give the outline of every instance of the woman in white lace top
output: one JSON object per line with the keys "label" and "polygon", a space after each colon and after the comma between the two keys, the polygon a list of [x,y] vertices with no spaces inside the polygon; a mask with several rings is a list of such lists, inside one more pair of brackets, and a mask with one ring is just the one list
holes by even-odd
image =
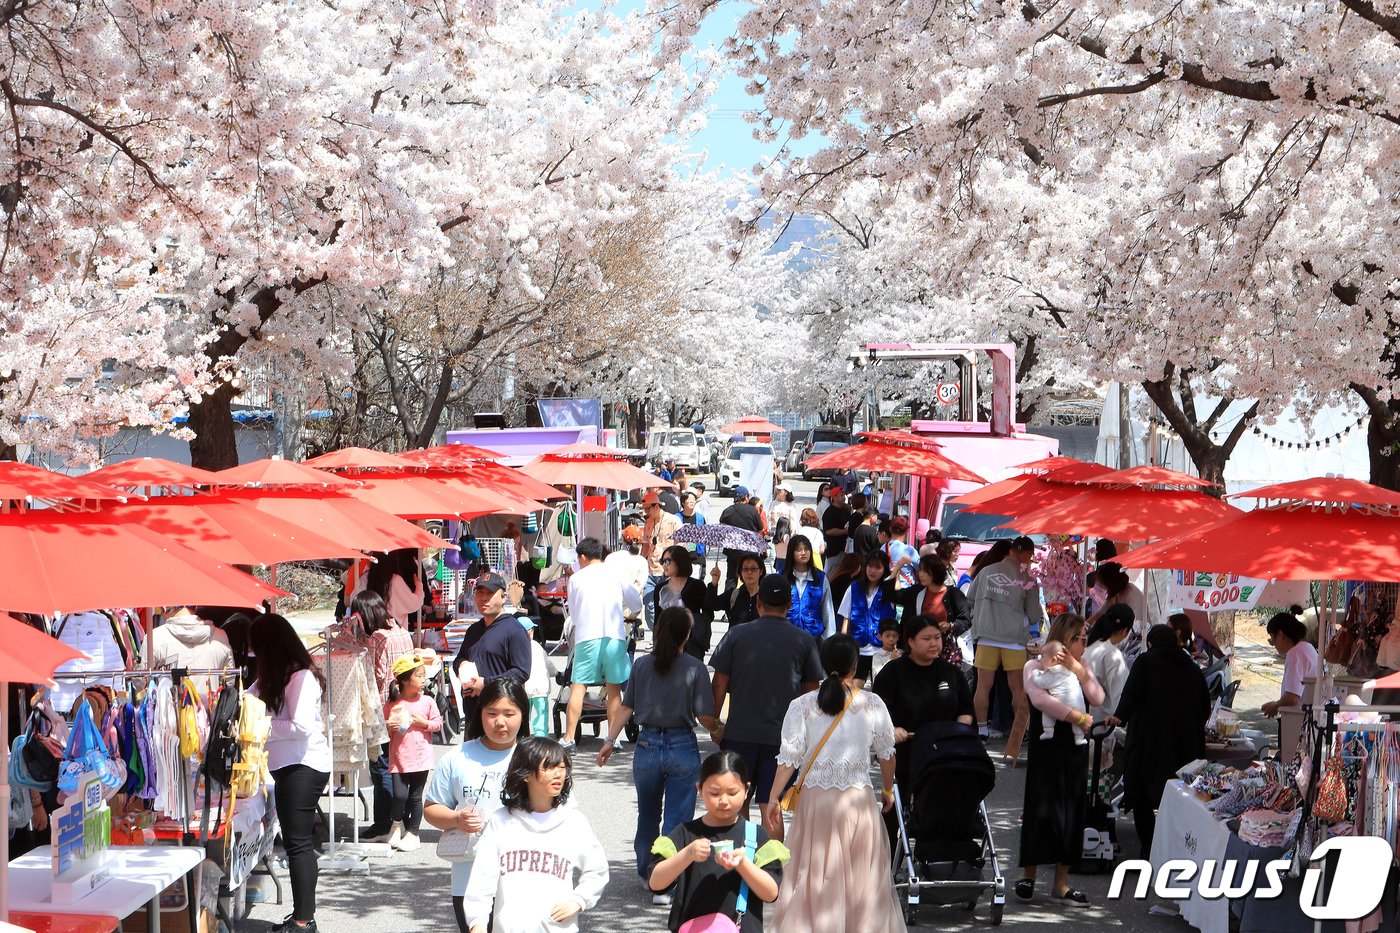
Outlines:
{"label": "woman in white lace top", "polygon": [[[894,728],[884,702],[872,693],[853,689],[859,648],[850,635],[837,635],[822,643],[821,660],[827,675],[818,692],[805,694],[791,702],[783,721],[774,795],[765,812],[765,824],[771,834],[783,818],[778,793],[799,770],[805,774],[787,841],[793,857],[784,872],[772,925],[776,932],[841,930],[864,933],[896,933],[907,930],[894,894],[889,867],[889,841],[880,813],[892,806],[894,774]],[[872,753],[879,761],[883,795],[878,804],[870,777]]]}

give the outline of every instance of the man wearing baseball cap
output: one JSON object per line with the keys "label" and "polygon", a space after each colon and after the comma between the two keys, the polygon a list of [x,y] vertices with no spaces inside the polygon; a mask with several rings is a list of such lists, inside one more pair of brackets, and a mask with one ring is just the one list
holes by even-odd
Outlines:
{"label": "man wearing baseball cap", "polygon": [[[525,630],[510,617],[503,617],[507,582],[492,570],[476,578],[474,586],[475,604],[482,617],[467,629],[452,667],[461,679],[464,698],[464,721],[469,723],[476,714],[478,696],[489,681],[508,676],[523,684],[528,680],[532,657],[529,637]],[[512,624],[496,625],[503,618]],[[464,661],[472,665],[463,673]]]}
{"label": "man wearing baseball cap", "polygon": [[[815,638],[786,620],[793,592],[790,582],[780,574],[768,574],[760,582],[757,602],[758,616],[753,622],[731,628],[711,657],[715,709],[721,711],[727,694],[731,706],[720,747],[744,757],[752,781],[749,801],[757,800],[761,808],[772,796],[783,721],[789,704],[802,693],[817,689],[823,675]],[[782,827],[777,827],[775,835],[781,839]]]}
{"label": "man wearing baseball cap", "polygon": [[[719,523],[751,531],[761,535],[764,529],[763,520],[757,509],[750,503],[750,491],[741,485],[733,490],[734,502],[721,513]],[[749,553],[755,553],[726,548],[724,552],[727,559],[726,578],[726,590],[738,584],[743,557]]]}
{"label": "man wearing baseball cap", "polygon": [[653,591],[665,582],[661,561],[664,551],[672,545],[675,532],[683,525],[677,516],[666,511],[656,491],[648,491],[641,502],[646,516],[640,553],[648,562],[648,579],[642,595],[643,608],[648,629],[654,626],[654,602],[651,597]]}

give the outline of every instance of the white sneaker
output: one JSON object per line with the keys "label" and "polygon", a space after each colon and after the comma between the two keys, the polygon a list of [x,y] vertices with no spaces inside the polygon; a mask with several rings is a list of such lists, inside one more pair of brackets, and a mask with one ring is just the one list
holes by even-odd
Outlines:
{"label": "white sneaker", "polygon": [[574,753],[576,746],[576,742],[572,740],[568,740],[560,743],[561,747],[566,754],[571,755]]}
{"label": "white sneaker", "polygon": [[391,848],[398,849],[403,838],[401,826],[395,825],[386,841]]}
{"label": "white sneaker", "polygon": [[652,900],[653,905],[660,906],[670,906],[672,903],[672,896],[670,893],[662,892],[660,893],[653,893]]}
{"label": "white sneaker", "polygon": [[620,752],[624,750],[625,742],[625,736],[620,735],[613,744],[614,752]]}
{"label": "white sneaker", "polygon": [[405,833],[397,842],[392,844],[395,849],[401,852],[413,852],[420,848],[421,844],[419,837],[415,834],[411,833]]}

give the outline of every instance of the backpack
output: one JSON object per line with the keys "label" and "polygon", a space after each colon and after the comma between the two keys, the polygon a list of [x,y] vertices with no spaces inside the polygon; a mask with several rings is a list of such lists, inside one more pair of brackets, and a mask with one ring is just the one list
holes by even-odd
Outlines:
{"label": "backpack", "polygon": [[220,690],[210,719],[207,744],[201,769],[205,778],[226,787],[231,785],[235,775],[235,767],[240,757],[238,726],[240,706],[240,692],[236,687],[226,686]]}
{"label": "backpack", "polygon": [[252,694],[244,693],[241,699],[236,730],[238,757],[232,768],[233,776],[232,787],[236,797],[248,798],[254,795],[269,777],[265,746],[270,733],[271,719],[262,700]]}

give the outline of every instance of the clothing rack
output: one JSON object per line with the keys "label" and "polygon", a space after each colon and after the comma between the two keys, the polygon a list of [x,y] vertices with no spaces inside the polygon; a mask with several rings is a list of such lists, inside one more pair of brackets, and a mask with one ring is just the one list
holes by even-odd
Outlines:
{"label": "clothing rack", "polygon": [[[366,872],[371,868],[365,858],[369,856],[387,857],[393,853],[389,845],[380,843],[360,843],[358,837],[358,821],[354,822],[352,832],[353,840],[348,847],[340,847],[335,832],[336,795],[335,790],[334,721],[333,684],[334,678],[331,674],[331,657],[338,652],[347,656],[364,650],[347,630],[352,624],[349,617],[344,621],[336,623],[323,630],[325,659],[326,703],[327,713],[324,724],[332,766],[329,791],[327,852],[320,860],[320,869],[329,871]],[[350,775],[352,796],[359,798],[359,770]]]}

